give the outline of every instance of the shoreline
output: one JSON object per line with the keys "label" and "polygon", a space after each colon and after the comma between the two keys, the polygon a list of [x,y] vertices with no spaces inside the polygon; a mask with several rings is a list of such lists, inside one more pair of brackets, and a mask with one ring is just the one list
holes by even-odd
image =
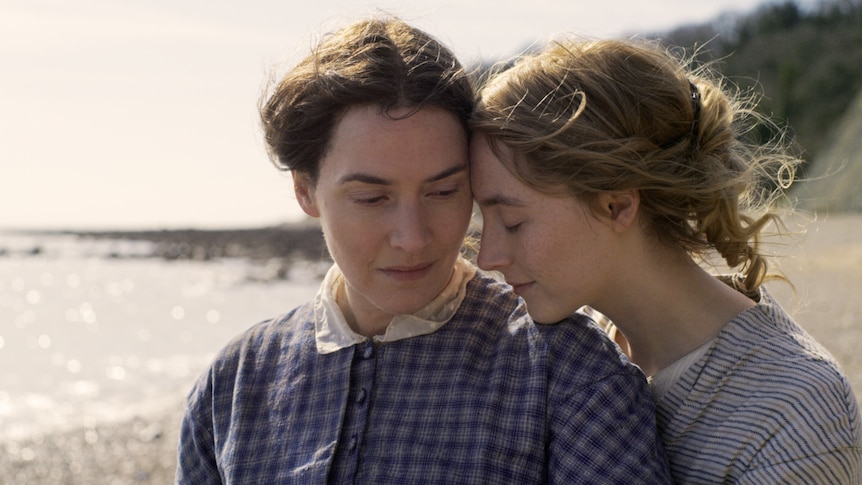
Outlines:
{"label": "shoreline", "polygon": [[[4,484],[58,483],[80,484],[157,484],[172,483],[176,466],[176,451],[184,400],[178,396],[163,406],[145,413],[137,413],[128,419],[83,426],[0,443],[0,475]],[[788,220],[806,231],[781,243],[766,246],[778,254],[774,266],[786,274],[796,290],[781,282],[767,283],[768,289],[785,310],[838,360],[857,397],[862,403],[862,355],[858,351],[862,336],[862,300],[857,296],[862,288],[862,214],[838,214],[817,220]],[[246,257],[263,261],[273,258],[296,258],[290,237],[308,236],[299,243],[318,261],[321,257],[322,238],[319,227],[309,226],[303,228],[273,228],[215,231],[113,231],[52,233],[95,239],[124,238],[129,241],[149,240],[156,247],[167,247],[172,244],[209,244],[213,248],[225,248],[237,238],[246,238]],[[253,247],[258,248],[256,256],[250,255]]]}
{"label": "shoreline", "polygon": [[328,257],[320,225],[315,222],[311,222],[267,227],[242,229],[192,229],[108,231],[62,231],[54,234],[72,235],[84,239],[127,241],[145,241],[154,244],[150,257],[156,257],[168,260],[182,260],[187,259],[204,261],[226,257],[259,260],[278,258],[289,260],[308,259],[313,260]]}

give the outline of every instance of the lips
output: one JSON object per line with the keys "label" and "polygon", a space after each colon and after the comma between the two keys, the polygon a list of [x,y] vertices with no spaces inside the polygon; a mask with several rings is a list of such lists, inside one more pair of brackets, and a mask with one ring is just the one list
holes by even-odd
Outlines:
{"label": "lips", "polygon": [[513,283],[509,283],[512,287],[514,292],[520,296],[528,290],[533,284],[533,282],[519,283]]}
{"label": "lips", "polygon": [[425,277],[431,270],[433,263],[422,263],[422,264],[406,266],[392,266],[381,269],[381,272],[393,279],[400,282],[409,282],[419,280]]}

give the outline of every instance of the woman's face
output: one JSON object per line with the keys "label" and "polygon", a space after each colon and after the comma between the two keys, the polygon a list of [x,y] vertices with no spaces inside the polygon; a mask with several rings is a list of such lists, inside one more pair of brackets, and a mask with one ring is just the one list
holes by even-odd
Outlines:
{"label": "woman's face", "polygon": [[469,183],[467,137],[463,126],[452,113],[436,107],[426,107],[403,119],[391,119],[410,112],[404,109],[396,110],[388,117],[376,106],[358,106],[347,110],[335,128],[329,149],[321,162],[320,173],[316,186],[310,187],[301,177],[297,179],[297,194],[304,211],[320,219],[329,251],[345,276],[347,297],[351,311],[358,322],[388,323],[393,314],[413,313],[431,302],[449,282],[471,217],[472,199]]}
{"label": "woman's face", "polygon": [[[539,192],[524,184],[511,173],[490,147],[486,136],[477,133],[470,145],[472,192],[482,212],[483,226],[478,264],[482,269],[499,271],[526,302],[528,311],[534,320],[541,323],[553,323],[563,319],[585,304],[593,304],[610,280],[607,264],[611,256],[607,247],[610,228],[593,216],[586,204],[571,196],[553,196]],[[503,151],[502,156],[512,155]]]}

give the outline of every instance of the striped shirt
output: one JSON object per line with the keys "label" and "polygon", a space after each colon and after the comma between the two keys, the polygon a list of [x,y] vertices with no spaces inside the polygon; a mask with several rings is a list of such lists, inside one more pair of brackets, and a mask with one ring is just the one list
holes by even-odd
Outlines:
{"label": "striped shirt", "polygon": [[729,321],[701,359],[686,370],[657,403],[658,423],[675,481],[682,484],[728,483],[765,484],[862,484],[862,430],[858,406],[848,381],[831,355],[792,320],[763,290],[760,303]]}
{"label": "striped shirt", "polygon": [[315,306],[310,302],[281,317],[252,327],[222,350],[190,394],[181,429],[176,483],[201,484],[294,483],[485,484],[670,483],[667,463],[655,429],[655,408],[642,373],[626,360],[593,322],[581,313],[557,325],[535,325],[528,317],[523,304],[508,287],[478,273],[467,285],[466,294],[456,314],[436,332],[381,344],[368,340],[323,355],[315,350]]}

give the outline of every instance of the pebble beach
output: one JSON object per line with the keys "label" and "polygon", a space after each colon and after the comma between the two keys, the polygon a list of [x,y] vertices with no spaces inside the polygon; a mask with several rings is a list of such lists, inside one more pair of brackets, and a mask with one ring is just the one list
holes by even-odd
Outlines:
{"label": "pebble beach", "polygon": [[[0,484],[172,484],[175,469],[178,428],[183,406],[183,395],[179,393],[160,408],[138,412],[133,417],[106,423],[95,423],[0,443]],[[816,338],[836,357],[850,380],[858,399],[862,399],[862,354],[858,350],[862,341],[862,214],[836,214],[816,217],[796,217],[788,221],[788,229],[794,236],[780,242],[766,240],[766,247],[777,256],[777,265],[794,287],[780,281],[771,282],[766,286],[776,299]]]}

